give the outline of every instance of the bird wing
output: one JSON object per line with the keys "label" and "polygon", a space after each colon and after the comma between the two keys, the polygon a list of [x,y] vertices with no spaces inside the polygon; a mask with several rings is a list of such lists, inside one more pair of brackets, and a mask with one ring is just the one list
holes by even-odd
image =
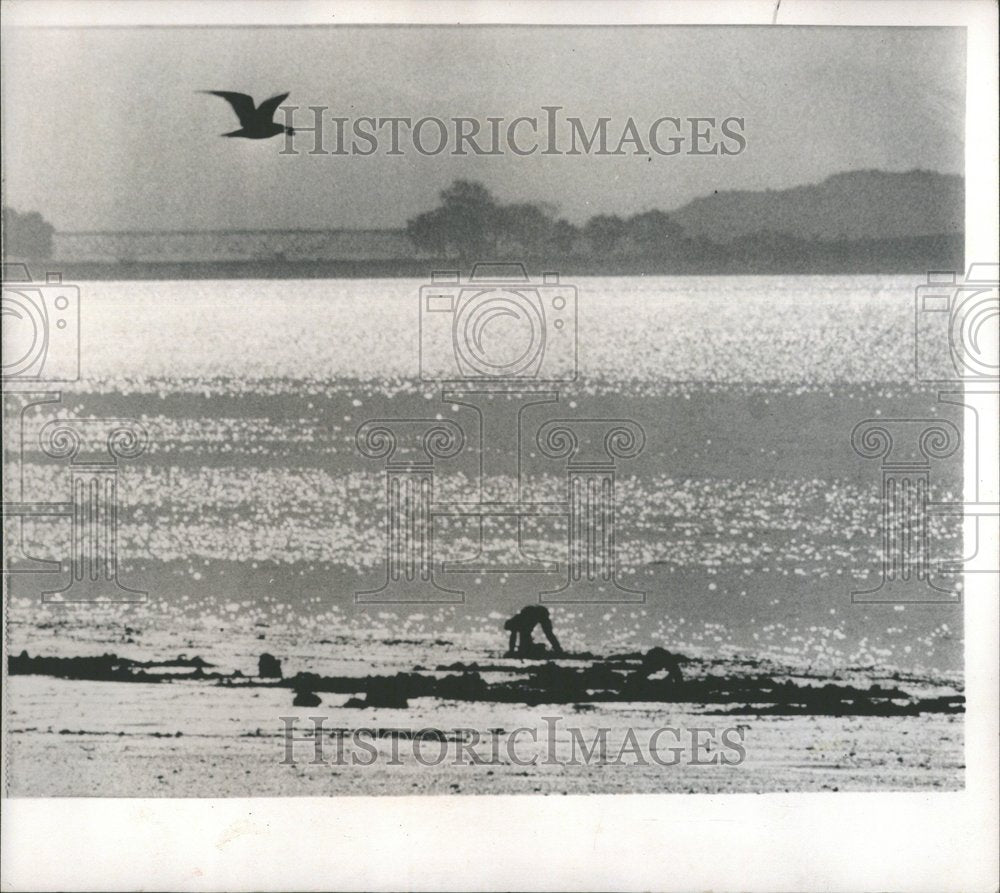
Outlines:
{"label": "bird wing", "polygon": [[223,98],[230,104],[237,116],[242,126],[247,127],[255,121],[256,111],[252,97],[242,93],[226,91],[201,91],[201,92]]}
{"label": "bird wing", "polygon": [[257,114],[260,115],[262,120],[271,121],[280,104],[290,95],[287,91],[286,93],[274,96],[260,103],[257,109]]}

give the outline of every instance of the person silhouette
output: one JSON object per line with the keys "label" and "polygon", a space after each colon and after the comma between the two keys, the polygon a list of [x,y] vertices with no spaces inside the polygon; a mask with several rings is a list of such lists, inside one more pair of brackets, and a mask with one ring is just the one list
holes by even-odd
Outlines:
{"label": "person silhouette", "polygon": [[505,622],[504,628],[510,632],[508,655],[527,655],[531,653],[533,642],[532,634],[535,627],[540,625],[554,652],[561,655],[564,651],[554,633],[549,610],[541,605],[534,604],[526,606]]}

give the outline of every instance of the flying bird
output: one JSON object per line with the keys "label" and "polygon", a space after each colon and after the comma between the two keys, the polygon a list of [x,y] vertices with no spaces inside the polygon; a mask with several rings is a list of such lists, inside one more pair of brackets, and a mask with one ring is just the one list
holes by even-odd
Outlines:
{"label": "flying bird", "polygon": [[199,91],[223,98],[231,105],[239,120],[241,128],[221,135],[227,137],[240,137],[250,139],[266,139],[283,133],[294,135],[294,128],[274,123],[273,117],[281,103],[289,96],[288,92],[269,98],[256,106],[251,96],[242,93],[225,91]]}

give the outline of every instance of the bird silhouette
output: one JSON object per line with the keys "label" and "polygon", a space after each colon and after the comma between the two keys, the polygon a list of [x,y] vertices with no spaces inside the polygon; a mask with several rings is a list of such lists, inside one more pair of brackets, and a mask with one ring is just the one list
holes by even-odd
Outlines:
{"label": "bird silhouette", "polygon": [[266,139],[283,133],[294,135],[294,128],[275,123],[272,118],[280,104],[289,96],[288,92],[269,98],[256,107],[252,97],[242,93],[226,91],[199,91],[203,93],[220,97],[228,102],[238,117],[241,129],[220,135],[226,137],[240,137],[250,139]]}

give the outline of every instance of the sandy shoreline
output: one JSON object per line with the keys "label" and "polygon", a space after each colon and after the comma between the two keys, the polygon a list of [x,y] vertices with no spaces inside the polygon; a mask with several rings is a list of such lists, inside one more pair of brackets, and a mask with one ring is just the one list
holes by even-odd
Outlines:
{"label": "sandy shoreline", "polygon": [[960,686],[912,675],[833,677],[798,675],[769,661],[681,659],[685,679],[673,682],[639,654],[529,661],[487,653],[479,663],[434,663],[449,647],[396,643],[397,662],[318,664],[335,676],[302,671],[277,679],[220,670],[198,657],[136,661],[111,655],[69,658],[14,656],[9,660],[7,746],[10,796],[285,796],[423,793],[745,792],[843,790],[954,790],[963,787],[963,700]]}
{"label": "sandy shoreline", "polygon": [[[292,717],[297,734],[311,732],[314,716],[323,716],[325,729],[391,728],[411,731],[544,727],[543,716],[562,715],[556,758],[564,763],[572,759],[570,726],[592,741],[598,727],[611,727],[612,755],[628,726],[642,735],[657,728],[719,728],[728,720],[674,705],[614,704],[579,713],[568,707],[451,703],[421,699],[402,710],[345,709],[327,701],[319,708],[290,708],[287,689],[261,689],[251,694],[227,688],[70,681],[37,676],[11,677],[8,752],[10,796],[325,796],[339,794],[459,793],[740,792],[847,790],[954,790],[963,788],[963,716],[929,715],[899,718],[819,717],[745,717],[746,759],[741,765],[692,765],[688,753],[679,766],[664,766],[626,756],[621,764],[519,766],[502,751],[500,763],[458,765],[449,757],[439,766],[420,765],[408,740],[398,747],[399,766],[391,764],[392,738],[375,739],[381,756],[370,766],[350,765],[350,747],[338,766],[332,735],[325,740],[324,763],[315,766],[313,742],[294,742],[293,765],[287,765],[281,717]],[[530,760],[533,749],[527,741],[514,752],[520,761]]]}

